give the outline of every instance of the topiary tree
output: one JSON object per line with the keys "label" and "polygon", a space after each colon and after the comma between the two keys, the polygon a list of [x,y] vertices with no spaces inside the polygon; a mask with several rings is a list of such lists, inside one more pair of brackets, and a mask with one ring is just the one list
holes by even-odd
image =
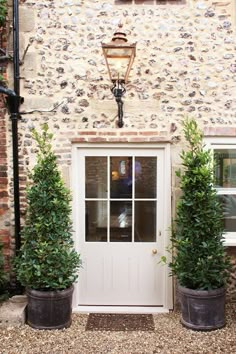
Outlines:
{"label": "topiary tree", "polygon": [[229,257],[225,255],[225,249],[223,245],[223,215],[220,203],[218,199],[214,185],[213,160],[212,153],[204,148],[202,132],[198,128],[196,121],[192,119],[189,119],[184,122],[184,133],[189,149],[182,152],[181,156],[183,168],[183,172],[179,171],[176,173],[180,180],[180,187],[182,191],[182,195],[177,206],[177,213],[174,227],[172,240],[175,251],[173,256],[173,260],[169,265],[172,271],[172,274],[176,276],[180,285],[187,288],[207,290],[220,288],[225,285],[228,275],[228,271],[230,267],[230,262]]}
{"label": "topiary tree", "polygon": [[53,137],[48,131],[48,126],[44,124],[41,134],[34,130],[33,137],[37,143],[39,150],[37,156],[37,162],[29,176],[31,179],[31,184],[27,190],[27,200],[28,206],[26,216],[26,221],[22,231],[22,246],[15,262],[16,275],[21,284],[32,289],[43,290],[48,290],[65,289],[71,286],[78,276],[78,270],[81,264],[80,257],[73,248],[72,233],[71,210],[71,196],[69,191],[65,186],[57,166],[56,156],[52,150],[51,142]]}

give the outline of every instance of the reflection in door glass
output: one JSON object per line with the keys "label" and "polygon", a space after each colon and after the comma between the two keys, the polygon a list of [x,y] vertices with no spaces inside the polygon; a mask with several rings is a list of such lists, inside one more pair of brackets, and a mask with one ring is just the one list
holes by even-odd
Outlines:
{"label": "reflection in door glass", "polygon": [[154,201],[136,201],[135,204],[135,242],[156,242],[156,202]]}
{"label": "reflection in door glass", "polygon": [[86,187],[86,198],[106,198],[107,196],[107,158],[105,157],[91,157],[87,156],[85,161],[85,171],[86,177],[85,175]]}
{"label": "reflection in door glass", "polygon": [[99,242],[106,242],[107,240],[107,205],[106,201],[87,201],[86,204],[86,241]]}
{"label": "reflection in door glass", "polygon": [[124,157],[111,157],[110,160],[110,168],[111,174],[110,178],[111,192],[110,191],[111,198],[132,198],[132,157],[126,157],[122,156]]}
{"label": "reflection in door glass", "polygon": [[110,203],[110,241],[113,242],[131,242],[132,240],[132,203],[130,202],[118,201],[114,201]]}
{"label": "reflection in door glass", "polygon": [[156,186],[157,178],[156,180],[157,172],[157,161],[156,157],[135,157],[135,198],[156,198]]}

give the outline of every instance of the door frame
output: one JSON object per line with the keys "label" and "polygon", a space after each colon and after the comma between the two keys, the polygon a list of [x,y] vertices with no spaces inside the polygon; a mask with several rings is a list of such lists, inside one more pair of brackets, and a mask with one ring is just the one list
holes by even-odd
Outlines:
{"label": "door frame", "polygon": [[[170,261],[171,256],[167,249],[170,244],[171,208],[171,168],[170,143],[108,143],[86,143],[73,143],[72,148],[71,184],[72,196],[72,210],[74,243],[76,250],[79,250],[79,240],[75,234],[80,232],[79,227],[79,214],[78,192],[79,194],[78,186],[80,182],[78,179],[78,174],[77,172],[79,168],[78,158],[78,150],[81,149],[109,149],[126,149],[130,150],[134,149],[147,150],[151,149],[154,150],[162,150],[164,153],[164,182],[165,180],[163,195],[163,203],[165,212],[164,215],[164,223],[163,227],[164,233],[163,237],[164,243],[164,255]],[[173,282],[172,277],[169,276],[169,267],[163,264],[164,288],[164,303],[162,308],[155,307],[138,307],[106,306],[78,306],[79,297],[78,292],[78,285],[76,282],[73,297],[73,312],[101,312],[144,313],[167,312],[173,308]]]}

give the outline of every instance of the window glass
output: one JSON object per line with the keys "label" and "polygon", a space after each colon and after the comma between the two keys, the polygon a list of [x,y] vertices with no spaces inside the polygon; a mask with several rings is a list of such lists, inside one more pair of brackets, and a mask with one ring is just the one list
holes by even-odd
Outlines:
{"label": "window glass", "polygon": [[[226,144],[224,145],[222,139],[218,140],[216,137],[216,142],[212,143],[214,158],[214,185],[215,185],[219,200],[222,206],[223,211],[224,235],[224,242],[226,246],[236,246],[236,150],[235,145]],[[217,145],[217,141],[219,142]]]}
{"label": "window glass", "polygon": [[87,242],[156,242],[156,236],[157,222],[156,218],[157,212],[157,156],[124,156],[85,156],[85,181],[86,185],[85,198],[85,237]]}
{"label": "window glass", "polygon": [[155,242],[156,240],[156,202],[154,201],[136,201],[135,204],[135,242]]}
{"label": "window glass", "polygon": [[86,218],[85,222],[86,234],[86,241],[93,242],[106,242],[107,240],[107,205],[106,201],[98,201],[94,200],[96,201],[86,201],[85,206],[86,204]]}
{"label": "window glass", "polygon": [[224,217],[224,227],[226,232],[236,232],[236,195],[231,195],[233,194],[228,195],[227,194],[223,195],[219,195],[219,198],[222,205]]}
{"label": "window glass", "polygon": [[216,188],[236,188],[236,149],[217,149],[215,150],[214,150],[215,172],[215,184]]}
{"label": "window glass", "polygon": [[113,242],[131,242],[132,240],[132,203],[130,202],[118,201],[114,201],[110,203],[110,241]]}
{"label": "window glass", "polygon": [[110,180],[111,189],[110,194],[111,198],[132,198],[132,182],[133,184],[132,175],[132,157],[122,156],[124,157],[111,157],[110,162],[110,169],[111,173]]}
{"label": "window glass", "polygon": [[86,198],[106,198],[107,196],[107,158],[105,157],[96,157],[92,156],[92,157],[87,156],[85,161],[86,187]]}
{"label": "window glass", "polygon": [[156,174],[157,170],[157,161],[156,157],[135,157],[135,198],[155,198],[156,196],[156,188],[157,178]]}

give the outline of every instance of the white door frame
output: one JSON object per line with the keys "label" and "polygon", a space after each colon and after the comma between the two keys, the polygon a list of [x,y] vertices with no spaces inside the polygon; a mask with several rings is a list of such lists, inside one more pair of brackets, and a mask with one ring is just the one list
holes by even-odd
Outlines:
{"label": "white door frame", "polygon": [[[73,227],[75,248],[79,250],[79,243],[78,236],[76,239],[76,231],[79,232],[79,227],[78,220],[79,222],[78,187],[80,183],[77,172],[80,167],[78,161],[78,149],[82,148],[85,149],[103,148],[110,149],[138,149],[142,150],[149,149],[155,150],[155,149],[164,151],[164,164],[165,168],[163,172],[165,181],[163,195],[163,203],[165,212],[164,215],[164,233],[163,237],[164,243],[164,255],[169,260],[171,256],[169,252],[166,250],[170,243],[171,208],[171,168],[170,147],[169,143],[162,144],[144,143],[105,143],[76,143],[72,145],[72,164],[71,183],[73,199],[72,206]],[[164,301],[163,308],[153,307],[142,307],[102,306],[97,307],[93,306],[78,306],[78,288],[75,283],[75,288],[73,298],[73,311],[86,312],[112,312],[139,313],[146,312],[144,313],[167,312],[173,308],[173,283],[172,279],[169,275],[169,268],[165,265],[163,265],[164,279]]]}

